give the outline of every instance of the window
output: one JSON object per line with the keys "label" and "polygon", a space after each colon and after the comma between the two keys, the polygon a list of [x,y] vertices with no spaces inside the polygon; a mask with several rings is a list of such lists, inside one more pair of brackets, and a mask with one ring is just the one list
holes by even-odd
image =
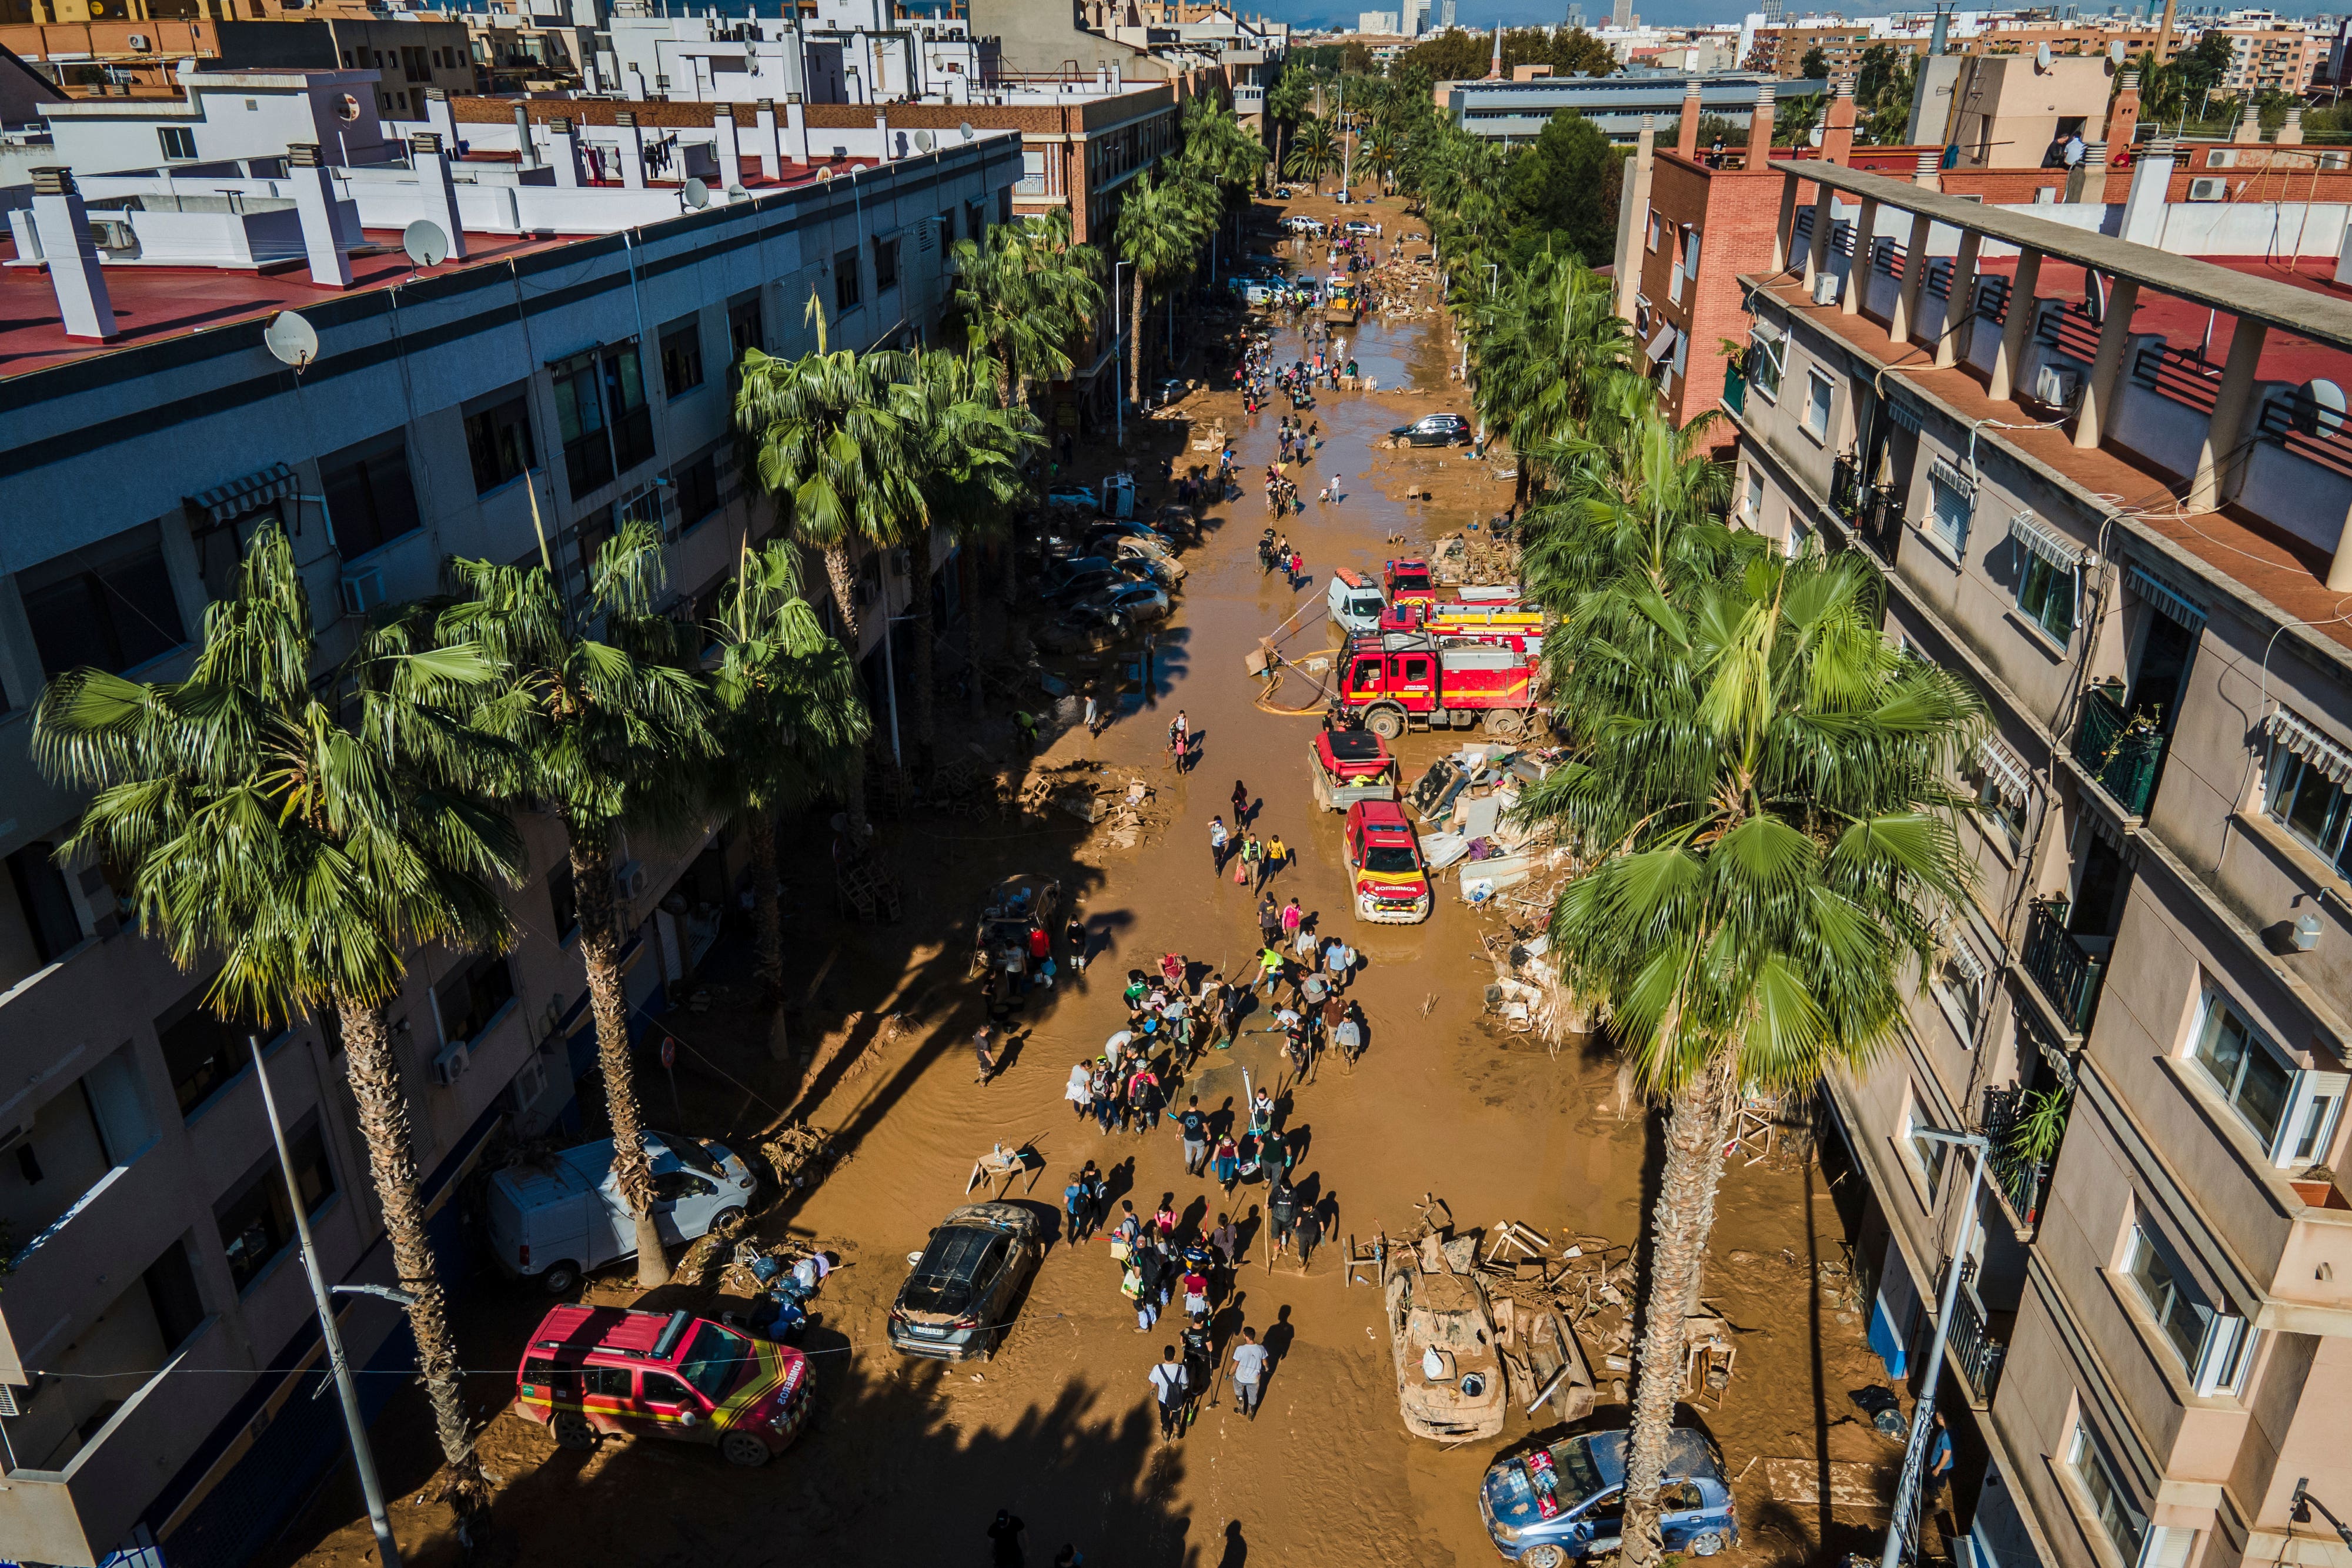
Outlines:
{"label": "window", "polygon": [[964,237],[971,240],[977,246],[983,241],[986,228],[985,205],[980,202],[966,203]]}
{"label": "window", "polygon": [[1803,417],[1803,429],[1817,440],[1824,440],[1828,433],[1833,393],[1833,384],[1830,377],[1821,370],[1813,369],[1808,371],[1808,394]]}
{"label": "window", "polygon": [[1928,1201],[1931,1205],[1939,1190],[1942,1173],[1951,1147],[1947,1142],[1921,1135],[1938,1129],[1920,1113],[1915,1092],[1913,1103],[1906,1113],[1904,1141],[1915,1167],[1924,1182]]}
{"label": "window", "polygon": [[168,1353],[178,1350],[207,1319],[184,1240],[174,1239],[142,1276],[156,1322],[160,1339]]}
{"label": "window", "polygon": [[2192,1286],[2184,1289],[2180,1270],[2144,1225],[2135,1225],[2128,1241],[2125,1269],[2165,1339],[2171,1344],[2185,1367],[2194,1364],[2204,1333],[2204,1322],[2213,1313]]}
{"label": "window", "polygon": [[411,82],[429,82],[432,78],[430,66],[426,59],[425,47],[405,45],[399,50],[405,79]]}
{"label": "window", "polygon": [[1752,528],[1760,526],[1764,496],[1764,482],[1760,471],[1751,468],[1746,476],[1743,507],[1743,517]]}
{"label": "window", "polygon": [[339,552],[346,561],[362,557],[421,528],[421,519],[401,434],[395,434],[338,455],[320,466],[331,528]]}
{"label": "window", "polygon": [[835,277],[836,310],[845,312],[858,306],[862,298],[858,252],[854,247],[837,252],[834,258],[833,269]]}
{"label": "window", "polygon": [[121,674],[180,646],[187,639],[163,554],[160,526],[150,523],[18,573],[18,584],[44,672],[52,676],[83,666],[97,666]]}
{"label": "window", "polygon": [[761,305],[757,291],[732,303],[728,313],[730,339],[732,350],[732,361],[739,364],[747,350],[765,347]]}
{"label": "window", "polygon": [[1975,486],[1952,465],[1937,458],[1931,463],[1929,476],[1930,503],[1927,529],[1956,556],[1963,553],[1975,503]]}
{"label": "window", "polygon": [[1806,544],[1811,536],[1811,530],[1792,514],[1788,517],[1788,529],[1784,543],[1784,553],[1790,559],[1794,559],[1801,555]]}
{"label": "window", "polygon": [[2026,796],[2014,789],[2007,779],[1980,761],[1970,769],[1975,778],[1980,822],[1994,826],[2012,852],[2022,845]]}
{"label": "window", "polygon": [[1653,253],[1660,248],[1664,230],[1664,221],[1654,211],[1650,216],[1646,239],[1646,248]]}
{"label": "window", "polygon": [[2134,1504],[2098,1440],[2086,1426],[2077,1423],[2067,1458],[2068,1468],[2084,1494],[2092,1513],[2126,1563],[2137,1563],[2148,1521]]}
{"label": "window", "polygon": [[[2327,770],[2343,755],[2299,721],[2291,726],[2275,723],[2263,797],[2267,813],[2341,872],[2352,876],[2352,792]],[[2308,733],[2318,744],[2309,744],[2297,731]]]}
{"label": "window", "polygon": [[6,857],[9,873],[38,965],[51,964],[84,940],[79,916],[67,880],[54,858],[56,845],[45,841],[27,844]]}
{"label": "window", "polygon": [[2054,563],[2020,543],[2016,548],[2022,563],[2017,591],[2019,611],[2061,643],[2070,642],[2075,621],[2077,583],[2075,570]]}
{"label": "window", "polygon": [[[233,1280],[241,1293],[252,1285],[293,1242],[295,1230],[284,1177],[274,1150],[258,1160],[241,1183],[215,1207],[215,1215]],[[337,1189],[315,1112],[289,1136],[289,1160],[307,1215],[316,1216]]]}
{"label": "window", "polygon": [[628,1368],[591,1365],[582,1369],[583,1394],[625,1399],[634,1397],[634,1375]]}
{"label": "window", "polygon": [[899,240],[895,236],[873,240],[875,272],[877,294],[897,287]]}
{"label": "window", "polygon": [[641,1374],[644,1401],[650,1404],[693,1408],[699,1408],[699,1404],[691,1397],[683,1385],[675,1377],[667,1374],[647,1371]]}
{"label": "window", "polygon": [[187,128],[167,127],[159,128],[158,134],[163,158],[167,160],[192,160],[197,156],[193,131]]}
{"label": "window", "polygon": [[204,988],[200,988],[157,1022],[159,1040],[183,1117],[190,1116],[252,1061],[249,1037],[258,1034],[266,1046],[278,1031],[251,1019],[223,1020],[203,1004]]}
{"label": "window", "polygon": [[698,318],[688,317],[664,328],[658,343],[666,393],[672,400],[703,384],[704,376]]}
{"label": "window", "polygon": [[568,857],[557,862],[548,873],[547,881],[553,933],[559,945],[568,944],[580,927],[573,871]]}
{"label": "window", "polygon": [[1956,933],[1949,933],[1948,945],[1937,959],[1930,975],[1930,986],[1965,1047],[1973,1048],[1989,995],[1990,972],[1967,938]]}
{"label": "window", "polygon": [[477,956],[465,970],[436,987],[433,994],[444,1044],[475,1041],[504,1011],[515,996],[510,965],[502,955],[486,954]]}
{"label": "window", "polygon": [[1751,346],[1748,360],[1748,377],[1749,388],[1769,402],[1776,401],[1785,370],[1786,340],[1779,332],[1759,325],[1751,337]]}
{"label": "window", "polygon": [[1024,151],[1023,157],[1023,176],[1013,188],[1016,194],[1025,196],[1037,196],[1045,194],[1047,190],[1045,151]]}
{"label": "window", "polygon": [[266,521],[283,522],[283,517],[275,502],[238,517],[218,522],[208,517],[191,520],[191,541],[196,559],[197,574],[210,601],[231,598],[236,591],[245,545],[253,531]]}
{"label": "window", "polygon": [[2346,1093],[2347,1073],[2298,1069],[2223,997],[2209,990],[2204,1019],[2195,1037],[2190,1054],[2214,1087],[2261,1141],[2274,1166],[2301,1166],[2324,1158]]}
{"label": "window", "polygon": [[511,481],[537,465],[526,400],[520,391],[504,400],[466,415],[468,449],[478,496]]}
{"label": "window", "polygon": [[714,449],[673,474],[678,533],[689,530],[717,512],[720,505],[717,472],[717,455]]}
{"label": "window", "polygon": [[574,357],[556,367],[554,383],[560,434],[564,448],[567,484],[575,500],[648,459],[654,453],[651,413],[645,397],[637,346],[633,340]]}

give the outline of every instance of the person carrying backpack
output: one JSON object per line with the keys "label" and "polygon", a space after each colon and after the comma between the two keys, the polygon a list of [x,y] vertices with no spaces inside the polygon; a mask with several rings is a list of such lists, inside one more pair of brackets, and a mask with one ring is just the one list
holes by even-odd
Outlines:
{"label": "person carrying backpack", "polygon": [[1148,1379],[1153,1389],[1159,1410],[1162,1440],[1171,1440],[1181,1434],[1183,1415],[1189,1402],[1190,1377],[1175,1346],[1164,1346],[1162,1361],[1151,1368]]}

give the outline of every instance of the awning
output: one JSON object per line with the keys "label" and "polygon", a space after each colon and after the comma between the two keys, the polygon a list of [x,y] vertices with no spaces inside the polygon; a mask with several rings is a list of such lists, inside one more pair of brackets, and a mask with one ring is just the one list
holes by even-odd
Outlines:
{"label": "awning", "polygon": [[1970,985],[1981,985],[1987,977],[1988,972],[1985,966],[1964,937],[1953,932],[1948,949],[1952,965]]}
{"label": "awning", "polygon": [[1889,419],[1897,426],[1914,434],[1920,434],[1922,426],[1919,412],[1901,400],[1890,396],[1885,399]]}
{"label": "awning", "polygon": [[2011,521],[2011,538],[2030,552],[2060,570],[2071,571],[2080,568],[2084,559],[2084,551],[2042,521],[2029,508],[2019,512]]}
{"label": "awning", "polygon": [[1977,760],[1995,788],[2011,802],[2022,805],[2032,793],[2031,772],[2021,758],[1997,735],[1988,735],[1980,741],[1977,753]]}
{"label": "awning", "polygon": [[1645,351],[1648,359],[1654,362],[1661,361],[1672,350],[1675,329],[1669,323],[1662,326],[1648,345]]}
{"label": "awning", "polygon": [[1930,478],[1933,483],[1961,495],[1973,497],[1976,487],[1974,482],[1954,465],[1940,458],[1936,458],[1931,463]]}
{"label": "awning", "polygon": [[2194,632],[2201,629],[2207,618],[2204,608],[2161,579],[2136,564],[2127,567],[2125,578],[2126,585],[2161,613],[2187,630]]}
{"label": "awning", "polygon": [[2262,727],[2279,744],[2339,786],[2352,786],[2352,752],[2284,707],[2273,710],[2264,720]]}
{"label": "awning", "polygon": [[294,496],[299,488],[296,475],[286,463],[278,462],[267,468],[186,498],[185,505],[215,524],[226,523],[275,501]]}

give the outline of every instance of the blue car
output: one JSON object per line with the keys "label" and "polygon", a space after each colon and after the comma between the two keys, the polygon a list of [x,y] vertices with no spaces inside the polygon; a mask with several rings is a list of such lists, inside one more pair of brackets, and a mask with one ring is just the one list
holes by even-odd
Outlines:
{"label": "blue car", "polygon": [[[1578,1436],[1492,1466],[1480,1490],[1481,1512],[1496,1545],[1506,1559],[1530,1568],[1552,1568],[1611,1554],[1617,1549],[1622,1521],[1626,1432],[1608,1431]],[[1667,1552],[1711,1557],[1739,1540],[1731,1490],[1711,1442],[1698,1431],[1676,1427],[1670,1434],[1661,1491],[1663,1542]]]}

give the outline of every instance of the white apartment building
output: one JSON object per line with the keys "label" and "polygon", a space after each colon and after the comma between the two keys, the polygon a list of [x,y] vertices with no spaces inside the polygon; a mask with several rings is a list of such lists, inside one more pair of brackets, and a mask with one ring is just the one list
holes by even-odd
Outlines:
{"label": "white apartment building", "polygon": [[[520,179],[458,183],[430,146],[398,172],[329,168],[332,147],[279,146],[276,171],[209,175],[200,198],[144,164],[50,175],[0,256],[46,242],[54,290],[17,286],[0,348],[0,1552],[20,1560],[93,1565],[120,1549],[175,1568],[246,1563],[345,1448],[334,1398],[319,1391],[319,1336],[244,1037],[200,1005],[208,975],[182,973],[133,928],[102,867],[54,860],[80,808],[27,759],[28,716],[47,675],[91,663],[144,679],[175,675],[254,528],[274,519],[291,534],[330,659],[368,607],[435,591],[452,554],[521,561],[546,547],[576,593],[589,556],[623,519],[658,523],[679,614],[708,611],[743,540],[773,526],[735,460],[728,367],[748,345],[791,354],[814,344],[803,308],[821,299],[836,345],[918,340],[936,328],[947,244],[1004,220],[1022,166],[1017,136],[991,132],[884,163],[765,169],[740,200],[685,211],[676,183],[603,190]],[[457,1292],[478,1288],[449,1197],[491,1137],[578,1121],[578,1072],[593,1057],[560,828],[527,819],[531,880],[509,897],[523,940],[508,957],[420,952],[394,1014],[444,1270]],[[330,1282],[386,1282],[392,1276],[335,1041],[307,1024],[268,1040],[269,1067]],[[644,1029],[737,895],[723,834],[629,842],[617,859],[634,1027]],[[359,1297],[342,1323],[356,1364],[395,1373],[413,1354],[395,1308]],[[422,271],[400,254],[402,222],[437,208],[466,256]],[[291,306],[316,329],[319,353],[298,371],[264,347],[265,323]],[[902,610],[905,575],[879,555],[860,561],[862,593]],[[142,265],[170,235],[169,217],[206,231],[169,274]],[[93,203],[120,246],[63,259]],[[300,261],[263,272],[222,253],[233,237]],[[888,614],[868,612],[866,662],[878,693]],[[969,597],[961,561],[939,552],[951,623]],[[398,1378],[362,1380],[377,1405]]]}

